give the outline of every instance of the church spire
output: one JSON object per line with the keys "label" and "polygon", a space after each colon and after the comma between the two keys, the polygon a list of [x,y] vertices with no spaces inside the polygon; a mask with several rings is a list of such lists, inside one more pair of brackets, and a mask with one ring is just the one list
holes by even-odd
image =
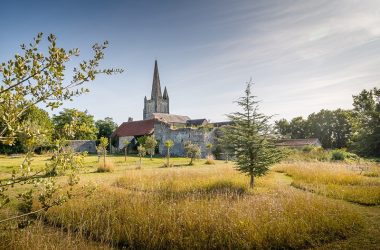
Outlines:
{"label": "church spire", "polygon": [[162,94],[161,90],[159,74],[158,69],[157,60],[155,60],[154,72],[153,77],[153,82],[152,86],[151,99],[158,100],[160,98],[162,98]]}
{"label": "church spire", "polygon": [[166,99],[170,99],[169,98],[166,86],[165,86],[163,95],[163,99],[168,100]]}

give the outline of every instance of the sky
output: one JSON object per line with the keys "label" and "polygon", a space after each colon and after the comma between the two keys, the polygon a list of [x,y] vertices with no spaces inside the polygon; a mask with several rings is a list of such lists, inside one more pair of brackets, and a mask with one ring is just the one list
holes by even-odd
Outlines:
{"label": "sky", "polygon": [[[129,1],[113,0],[67,1],[2,1],[0,9],[0,62],[5,62],[20,52],[19,44],[31,42],[38,32],[56,34],[58,46],[66,48],[80,48],[82,60],[91,58],[91,44],[108,40],[110,44],[101,66],[105,68],[111,67],[125,69],[123,74],[111,76],[101,76],[87,85],[91,93],[78,97],[52,113],[56,113],[65,108],[74,108],[87,111],[97,119],[111,117],[119,124],[131,117],[135,120],[142,120],[144,96],[150,97],[154,64],[154,60],[158,61],[162,89],[167,86],[170,99],[170,111],[174,114],[187,115],[194,119],[205,118],[215,122],[227,120],[225,115],[239,109],[234,101],[244,94],[245,85],[251,78],[254,83],[252,91],[260,101],[260,110],[267,115],[275,115],[275,119],[305,116],[323,109],[352,108],[352,97],[362,90],[380,86],[380,0],[297,1],[293,0],[233,1],[216,0],[168,1]],[[80,60],[74,60],[68,65],[71,70]],[[46,43],[41,43],[41,49],[46,48]]]}

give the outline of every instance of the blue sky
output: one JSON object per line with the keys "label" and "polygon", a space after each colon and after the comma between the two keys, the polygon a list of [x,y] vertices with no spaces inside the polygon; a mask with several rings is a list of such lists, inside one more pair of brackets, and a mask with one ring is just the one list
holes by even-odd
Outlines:
{"label": "blue sky", "polygon": [[154,62],[157,58],[162,87],[167,86],[170,98],[171,113],[187,115],[193,118],[206,118],[216,121],[225,120],[225,115],[238,109],[233,101],[243,94],[245,84],[251,77],[255,83],[253,92],[261,101],[261,111],[269,115],[277,114],[276,118],[290,118],[300,115],[305,116],[320,109],[351,108],[353,94],[380,85],[380,1],[331,1],[225,1],[221,0],[209,1],[91,1],[3,1],[0,10],[1,31],[0,46],[0,62],[6,61],[19,51],[19,44],[30,42],[38,32],[53,33],[58,37],[58,45],[67,48],[79,47],[83,58],[89,58],[92,44],[106,40],[110,42],[102,66],[125,68],[125,73],[115,76],[101,77],[88,85],[91,92],[65,104],[66,108],[86,109],[98,119],[111,116],[118,124],[132,116],[135,120],[142,119],[143,98],[150,95]]}

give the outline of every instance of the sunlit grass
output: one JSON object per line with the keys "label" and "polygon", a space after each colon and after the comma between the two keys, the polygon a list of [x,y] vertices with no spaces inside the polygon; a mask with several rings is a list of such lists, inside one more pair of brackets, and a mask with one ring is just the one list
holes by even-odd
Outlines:
{"label": "sunlit grass", "polygon": [[[366,166],[332,163],[312,163],[299,162],[295,163],[284,163],[275,167],[275,170],[279,172],[283,172],[291,176],[294,180],[292,185],[299,188],[325,195],[333,198],[342,199],[352,202],[368,205],[375,205],[380,204],[380,178],[377,178],[375,173],[377,173],[379,167],[374,165]],[[369,175],[373,177],[368,177]]]}

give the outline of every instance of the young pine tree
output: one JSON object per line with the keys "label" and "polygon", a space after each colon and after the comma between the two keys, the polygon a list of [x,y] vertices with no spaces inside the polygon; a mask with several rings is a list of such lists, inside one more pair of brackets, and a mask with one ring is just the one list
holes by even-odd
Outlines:
{"label": "young pine tree", "polygon": [[242,108],[242,112],[237,112],[227,115],[232,122],[232,125],[226,126],[223,130],[223,143],[233,150],[236,158],[237,169],[242,172],[247,174],[250,178],[250,187],[254,188],[254,177],[265,175],[269,169],[269,166],[276,163],[280,160],[281,156],[280,152],[271,141],[270,136],[271,127],[268,123],[271,117],[266,116],[258,112],[258,102],[255,100],[255,96],[251,95],[251,87],[252,83],[251,81],[246,84],[245,96],[238,99],[237,104]]}

